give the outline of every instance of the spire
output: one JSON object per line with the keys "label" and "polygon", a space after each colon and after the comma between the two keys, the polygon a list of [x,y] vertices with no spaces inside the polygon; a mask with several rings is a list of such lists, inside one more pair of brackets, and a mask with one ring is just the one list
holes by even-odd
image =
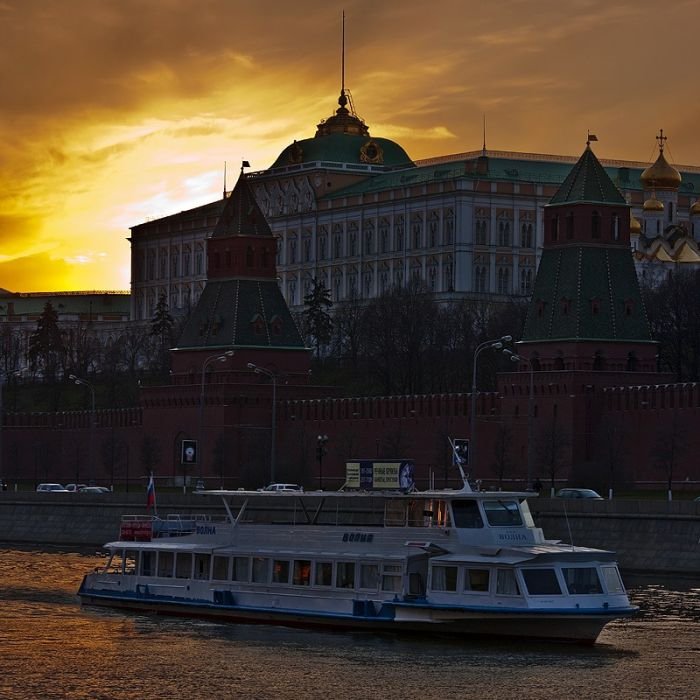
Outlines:
{"label": "spire", "polygon": [[[345,14],[343,10],[342,17],[341,46],[341,88],[338,100],[339,106],[334,115],[318,124],[315,137],[327,136],[337,133],[370,137],[368,126],[356,115],[349,92],[345,88]],[[346,108],[349,103],[351,109]]]}

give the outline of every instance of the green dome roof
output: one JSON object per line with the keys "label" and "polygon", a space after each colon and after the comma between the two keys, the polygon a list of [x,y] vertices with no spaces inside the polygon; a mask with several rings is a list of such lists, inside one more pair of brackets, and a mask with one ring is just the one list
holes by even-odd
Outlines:
{"label": "green dome roof", "polygon": [[284,149],[272,165],[271,169],[312,162],[373,165],[387,168],[406,167],[414,164],[401,146],[388,139],[371,137],[368,128],[362,120],[346,108],[348,100],[343,89],[338,102],[340,106],[334,115],[318,124],[314,138],[295,141]]}

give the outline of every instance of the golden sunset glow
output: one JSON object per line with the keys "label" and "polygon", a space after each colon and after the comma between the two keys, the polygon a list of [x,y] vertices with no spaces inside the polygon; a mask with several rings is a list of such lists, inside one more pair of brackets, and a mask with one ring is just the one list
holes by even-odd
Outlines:
{"label": "golden sunset glow", "polygon": [[503,0],[497,4],[467,0],[386,0],[349,0],[341,5],[317,0],[255,2],[231,0],[0,0],[0,61],[3,91],[0,103],[0,287],[13,291],[129,289],[129,226],[214,200],[222,194],[226,161],[230,189],[243,158],[256,170],[266,169],[292,140],[312,137],[317,123],[333,114],[340,88],[341,11],[346,13],[346,81],[357,113],[367,122],[372,135],[397,140],[414,159],[475,150],[482,146],[485,115],[488,149],[580,155],[589,129],[600,138],[595,147],[598,157],[652,162],[659,127],[668,135],[667,158],[675,164],[700,164],[699,114],[695,70],[700,0],[671,0],[663,5],[647,0],[612,2],[605,0]]}

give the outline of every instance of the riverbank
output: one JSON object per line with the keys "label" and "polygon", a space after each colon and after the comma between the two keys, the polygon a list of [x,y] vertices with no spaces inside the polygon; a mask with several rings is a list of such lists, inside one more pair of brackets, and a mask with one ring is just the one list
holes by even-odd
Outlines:
{"label": "riverbank", "polygon": [[[644,500],[580,501],[533,497],[529,502],[536,524],[543,529],[548,539],[556,539],[582,546],[613,550],[617,553],[621,568],[626,571],[700,576],[700,503],[691,501],[656,501]],[[31,492],[0,492],[0,542],[36,545],[99,546],[117,537],[122,514],[147,514],[144,493],[74,494],[47,494]],[[192,494],[159,494],[158,511],[160,515],[200,513],[215,516],[223,514],[219,500]]]}

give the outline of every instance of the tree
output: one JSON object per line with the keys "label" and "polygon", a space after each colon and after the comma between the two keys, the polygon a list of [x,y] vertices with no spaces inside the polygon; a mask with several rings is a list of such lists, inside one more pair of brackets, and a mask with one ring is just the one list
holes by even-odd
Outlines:
{"label": "tree", "polygon": [[36,329],[29,338],[29,348],[28,352],[33,368],[41,370],[45,382],[52,383],[56,380],[58,370],[62,365],[65,350],[62,335],[58,325],[58,314],[50,302],[46,302],[42,313],[38,320]]}
{"label": "tree", "polygon": [[313,340],[316,352],[316,357],[320,359],[321,348],[329,343],[332,337],[333,322],[329,311],[333,305],[331,299],[330,290],[326,288],[322,280],[313,278],[311,291],[304,297],[305,308],[302,314],[304,321],[304,330]]}
{"label": "tree", "polygon": [[172,345],[173,340],[172,335],[174,324],[174,320],[170,314],[165,294],[162,294],[159,298],[152,318],[150,336],[156,340],[158,344],[158,353],[152,365],[154,370],[162,374],[168,373],[169,365],[169,349]]}
{"label": "tree", "polygon": [[698,381],[700,377],[700,308],[697,303],[700,292],[700,272],[676,270],[656,286],[641,285],[651,330],[652,337],[659,341],[659,363],[661,371],[670,371],[674,373],[677,381]]}
{"label": "tree", "polygon": [[674,409],[669,421],[670,425],[657,424],[657,440],[652,452],[656,467],[665,473],[668,500],[672,501],[672,485],[675,471],[681,461],[682,456],[686,448],[685,433],[681,425],[679,411]]}
{"label": "tree", "polygon": [[555,479],[557,474],[563,467],[567,449],[570,445],[570,438],[558,427],[556,414],[554,414],[550,422],[544,426],[540,433],[537,446],[538,450],[539,461],[549,477],[551,493],[553,494],[555,489]]}

